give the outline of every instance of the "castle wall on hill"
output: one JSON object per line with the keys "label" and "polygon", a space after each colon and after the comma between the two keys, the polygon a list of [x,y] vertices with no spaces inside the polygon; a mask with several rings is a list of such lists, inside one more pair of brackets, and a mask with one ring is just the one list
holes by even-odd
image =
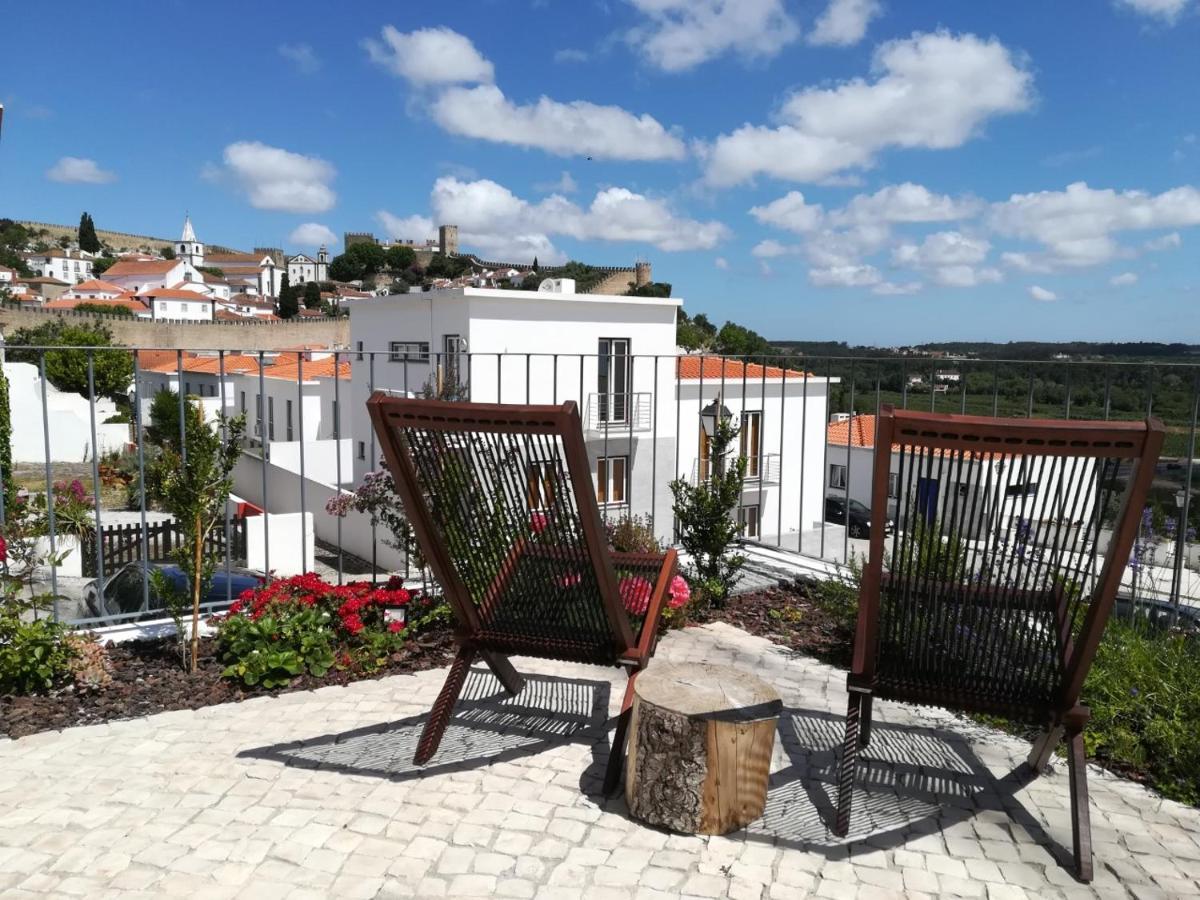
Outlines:
{"label": "castle wall on hill", "polygon": [[[149,321],[68,311],[66,317],[100,321],[112,332],[115,343],[121,346],[143,349],[157,348],[190,350],[223,349],[233,351],[275,350],[305,344],[319,344],[344,347],[349,340],[349,318],[267,322],[225,323]],[[17,328],[30,328],[45,324],[56,312],[6,307],[0,309],[0,333],[9,334]]]}

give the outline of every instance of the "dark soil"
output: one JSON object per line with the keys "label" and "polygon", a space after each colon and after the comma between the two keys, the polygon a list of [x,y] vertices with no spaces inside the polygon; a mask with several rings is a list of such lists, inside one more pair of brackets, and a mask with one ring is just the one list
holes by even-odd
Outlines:
{"label": "dark soil", "polygon": [[222,666],[215,657],[215,641],[209,637],[201,640],[198,673],[191,675],[181,670],[176,642],[172,638],[107,645],[113,678],[111,685],[93,692],[81,692],[69,687],[50,694],[0,697],[0,734],[15,738],[37,732],[137,717],[165,711],[198,708],[219,703],[238,702],[246,698],[335,685],[440,667],[449,664],[455,651],[450,630],[441,627],[414,638],[383,667],[369,674],[347,670],[331,670],[325,677],[299,676],[286,688],[271,690],[248,689],[232,679],[221,677]]}
{"label": "dark soil", "polygon": [[839,667],[848,668],[852,657],[853,641],[853,618],[833,610],[812,583],[799,580],[780,587],[731,597],[723,607],[693,618],[697,624],[712,621],[722,621],[773,642]]}

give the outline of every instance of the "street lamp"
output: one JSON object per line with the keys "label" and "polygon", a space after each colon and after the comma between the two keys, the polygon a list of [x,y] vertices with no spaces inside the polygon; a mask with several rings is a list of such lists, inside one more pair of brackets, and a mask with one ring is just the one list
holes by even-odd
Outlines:
{"label": "street lamp", "polygon": [[[728,423],[732,417],[732,412],[722,404],[720,393],[709,404],[701,409],[700,413],[701,423],[705,436],[705,446],[710,448],[713,440],[718,435],[718,418],[721,423]],[[719,475],[723,473],[723,454],[711,462],[714,469],[714,474]],[[707,476],[707,472],[701,472],[702,476]]]}

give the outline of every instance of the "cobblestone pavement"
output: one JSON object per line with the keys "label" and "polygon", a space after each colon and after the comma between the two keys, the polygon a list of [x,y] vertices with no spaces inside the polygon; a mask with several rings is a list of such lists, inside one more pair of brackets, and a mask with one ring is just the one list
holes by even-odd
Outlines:
{"label": "cobblestone pavement", "polygon": [[437,671],[0,742],[0,896],[376,897],[655,898],[678,897],[784,898],[958,895],[990,898],[1094,896],[1176,897],[1200,893],[1200,814],[1094,768],[1090,772],[1097,867],[1093,885],[1079,885],[1061,864],[1070,851],[1066,766],[1027,785],[1009,774],[1028,752],[1025,743],[940,712],[880,702],[848,842],[829,835],[833,770],[845,699],[843,673],[725,625],[670,633],[661,644],[659,657],[742,665],[775,684],[785,697],[766,816],[747,831],[716,838],[670,835],[632,823],[622,800],[596,797],[607,753],[603,723],[619,706],[624,676],[616,670],[519,660],[518,668],[533,675],[521,696],[507,699],[486,670],[475,671],[438,755],[421,771],[410,764],[419,730],[444,673]]}

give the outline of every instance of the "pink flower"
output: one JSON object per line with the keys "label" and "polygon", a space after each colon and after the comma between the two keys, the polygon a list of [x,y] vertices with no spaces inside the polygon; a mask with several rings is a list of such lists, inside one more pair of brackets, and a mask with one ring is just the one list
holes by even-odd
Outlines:
{"label": "pink flower", "polygon": [[6,541],[2,535],[0,535],[0,563],[7,562],[7,545]]}
{"label": "pink flower", "polygon": [[531,515],[530,524],[531,529],[535,534],[539,534],[548,526],[548,518],[542,513],[536,512]]}
{"label": "pink flower", "polygon": [[646,615],[653,590],[651,583],[644,578],[638,577],[625,577],[619,583],[619,592],[624,606],[631,615]]}
{"label": "pink flower", "polygon": [[678,608],[686,604],[690,599],[690,587],[686,581],[682,576],[676,575],[671,582],[668,593],[670,598],[668,602],[668,606],[673,609]]}

